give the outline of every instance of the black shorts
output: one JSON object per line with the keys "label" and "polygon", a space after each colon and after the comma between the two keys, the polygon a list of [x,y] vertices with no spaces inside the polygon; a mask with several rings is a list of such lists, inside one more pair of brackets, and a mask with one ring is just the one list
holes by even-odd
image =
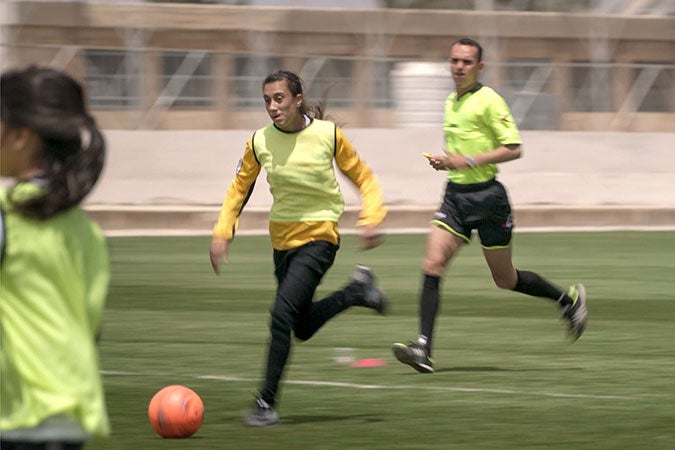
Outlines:
{"label": "black shorts", "polygon": [[494,179],[486,182],[465,185],[448,182],[443,202],[440,208],[435,214],[431,224],[445,229],[469,242],[472,235],[472,230],[477,229],[481,244],[485,248],[507,248],[511,241],[513,227],[514,227],[508,195],[503,185],[498,180]]}

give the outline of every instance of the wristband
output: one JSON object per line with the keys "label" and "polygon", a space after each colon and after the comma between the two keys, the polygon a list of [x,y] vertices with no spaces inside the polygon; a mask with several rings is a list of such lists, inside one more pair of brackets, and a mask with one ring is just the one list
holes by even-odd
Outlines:
{"label": "wristband", "polygon": [[466,155],[465,157],[467,164],[470,168],[474,168],[477,167],[477,164],[473,157]]}

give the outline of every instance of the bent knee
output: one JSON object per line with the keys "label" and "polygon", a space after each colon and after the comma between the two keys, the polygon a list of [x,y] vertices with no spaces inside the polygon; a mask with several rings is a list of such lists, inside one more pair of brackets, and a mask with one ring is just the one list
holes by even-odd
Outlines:
{"label": "bent knee", "polygon": [[439,261],[431,259],[425,258],[422,264],[422,269],[423,273],[430,275],[442,277],[445,270],[445,264],[443,261]]}
{"label": "bent knee", "polygon": [[308,330],[301,329],[297,329],[295,330],[294,331],[294,335],[296,339],[303,342],[308,340],[314,335]]}

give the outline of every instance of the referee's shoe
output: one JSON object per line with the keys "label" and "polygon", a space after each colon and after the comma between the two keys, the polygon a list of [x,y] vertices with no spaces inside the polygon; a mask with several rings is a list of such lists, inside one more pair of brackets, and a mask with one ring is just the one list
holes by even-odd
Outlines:
{"label": "referee's shoe", "polygon": [[563,319],[568,322],[568,336],[572,342],[576,341],[583,333],[586,327],[588,314],[587,312],[586,299],[586,292],[583,284],[577,284],[570,287],[567,294],[574,302],[563,307]]}

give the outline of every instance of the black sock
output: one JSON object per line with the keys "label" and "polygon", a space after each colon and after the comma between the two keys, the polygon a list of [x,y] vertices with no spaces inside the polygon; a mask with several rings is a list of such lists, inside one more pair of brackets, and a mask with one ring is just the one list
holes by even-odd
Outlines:
{"label": "black sock", "polygon": [[514,291],[537,297],[548,298],[559,303],[562,307],[573,302],[565,292],[554,286],[546,280],[534,272],[526,271],[516,270],[518,278]]}
{"label": "black sock", "polygon": [[420,334],[426,338],[426,343],[427,353],[431,355],[431,344],[435,319],[439,311],[440,299],[439,289],[440,277],[424,274],[423,286],[420,301]]}

